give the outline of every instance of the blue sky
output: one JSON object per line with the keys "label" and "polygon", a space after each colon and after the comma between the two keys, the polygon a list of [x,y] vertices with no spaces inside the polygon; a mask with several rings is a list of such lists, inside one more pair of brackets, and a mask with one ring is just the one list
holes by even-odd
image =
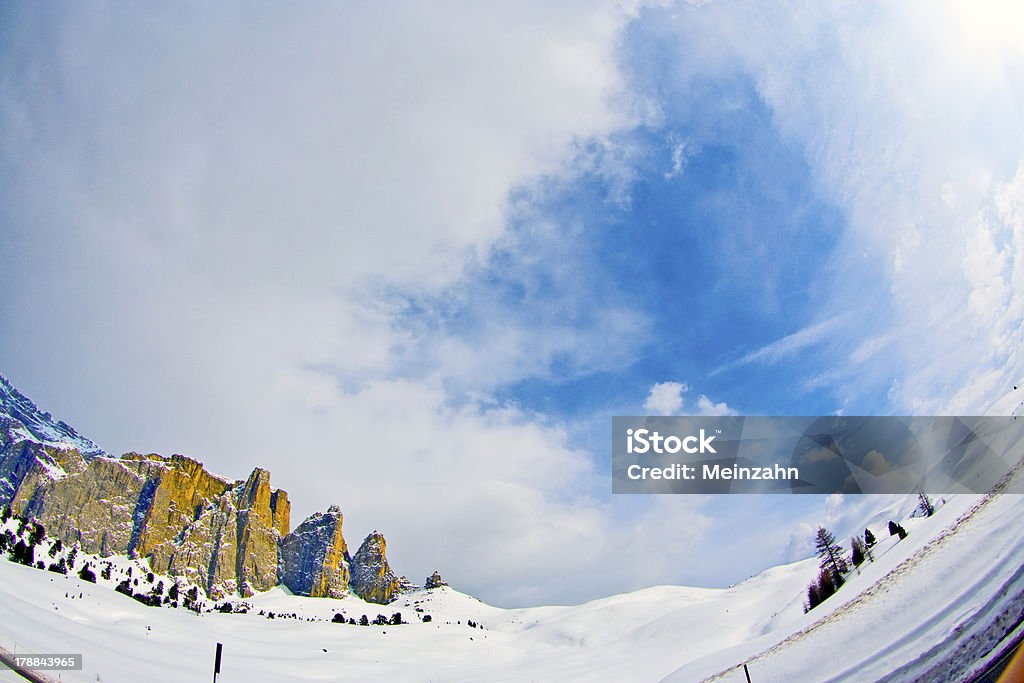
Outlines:
{"label": "blue sky", "polygon": [[656,412],[770,414],[964,414],[1015,409],[1012,386],[1024,376],[1024,57],[1020,10],[1007,3],[755,3],[721,1],[659,5],[610,2],[301,7],[241,4],[114,8],[102,5],[6,6],[0,19],[0,274],[0,370],[27,394],[111,451],[183,452],[230,477],[263,465],[294,502],[294,522],[337,502],[351,543],[378,527],[397,569],[419,580],[437,568],[456,586],[498,604],[571,602],[659,583],[730,584],[770,565],[804,556],[812,525],[825,522],[844,534],[877,500],[773,497],[612,497],[610,492],[610,415]]}

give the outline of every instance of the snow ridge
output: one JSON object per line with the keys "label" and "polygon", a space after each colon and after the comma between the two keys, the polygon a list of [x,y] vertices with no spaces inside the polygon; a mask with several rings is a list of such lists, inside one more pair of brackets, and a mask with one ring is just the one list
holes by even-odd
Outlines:
{"label": "snow ridge", "polygon": [[15,423],[10,426],[12,434],[18,440],[27,440],[49,446],[60,448],[75,448],[87,459],[109,455],[91,440],[79,434],[73,427],[62,421],[54,419],[51,414],[41,411],[34,403],[15,388],[4,376],[0,373],[0,424],[5,423],[4,416],[8,417]]}

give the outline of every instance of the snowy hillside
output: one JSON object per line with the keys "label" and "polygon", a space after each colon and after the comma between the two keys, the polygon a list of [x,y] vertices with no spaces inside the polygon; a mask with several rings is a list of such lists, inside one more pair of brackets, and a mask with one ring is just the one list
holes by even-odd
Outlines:
{"label": "snowy hillside", "polygon": [[[741,663],[748,662],[755,680],[821,680],[824,666],[838,680],[874,680],[899,670],[898,680],[934,679],[931,669],[958,658],[965,667],[983,655],[984,646],[958,649],[966,635],[1003,636],[998,615],[1021,611],[1024,527],[1008,522],[1024,516],[1024,499],[1018,496],[960,497],[949,500],[933,517],[902,520],[910,535],[901,542],[877,525],[875,557],[834,596],[807,615],[802,612],[806,586],[816,572],[815,559],[777,567],[729,589],[657,587],[574,606],[509,609],[494,608],[447,587],[410,593],[390,605],[373,605],[351,596],[340,599],[295,597],[280,587],[246,600],[247,612],[230,614],[146,606],[111,589],[132,561],[118,559],[110,582],[86,583],[72,571],[65,575],[0,561],[0,647],[21,652],[83,652],[84,671],[61,673],[61,681],[202,680],[210,675],[215,642],[225,643],[222,681],[335,680],[466,681],[488,680],[693,681],[712,676],[714,680],[743,681]],[[403,625],[362,626],[332,621],[337,613],[358,623],[361,617],[390,619],[399,611]],[[146,592],[152,584],[143,579],[136,592]]]}
{"label": "snowy hillside", "polygon": [[[962,680],[994,657],[1024,628],[1024,496],[998,494],[948,496],[931,517],[911,517],[917,496],[876,497],[878,508],[861,521],[877,538],[872,560],[854,571],[837,593],[806,614],[807,586],[819,572],[816,558],[772,568],[725,590],[664,585],[574,606],[501,609],[446,587],[400,593],[397,600],[383,605],[362,601],[345,581],[336,584],[338,598],[293,595],[283,584],[243,600],[236,595],[214,602],[189,580],[153,573],[146,560],[95,556],[44,535],[41,526],[10,516],[0,527],[0,648],[19,653],[83,653],[84,670],[60,672],[60,681],[160,681],[203,680],[209,676],[216,642],[225,644],[222,682],[299,680],[480,681],[745,681],[744,663],[755,681]],[[56,422],[0,377],[1,426],[20,439],[101,451],[62,422]],[[384,540],[371,533],[355,557],[369,556],[362,574],[394,578],[383,558]],[[321,545],[344,552],[339,510],[331,508]],[[910,534],[903,540],[886,532],[889,519],[899,522]],[[1001,490],[1021,490],[1020,464]],[[201,562],[192,578],[201,581],[211,565]],[[1000,452],[1018,453],[1020,444],[1003,444]],[[210,481],[223,486],[231,482],[208,475]],[[105,464],[105,458],[93,458],[88,467]],[[0,680],[13,680],[13,674],[0,671]]]}
{"label": "snowy hillside", "polygon": [[781,629],[733,648],[724,649],[681,666],[665,683],[701,680],[745,682],[745,676],[738,664],[747,663],[753,680],[818,680],[843,681],[886,680],[907,681],[961,681],[974,667],[999,653],[998,644],[1024,617],[1024,528],[1017,522],[1024,517],[1024,497],[1017,495],[990,495],[974,502],[974,497],[957,497],[931,517],[904,521],[910,535],[904,541],[884,540],[874,563],[867,563],[839,592],[803,618],[794,629]]}

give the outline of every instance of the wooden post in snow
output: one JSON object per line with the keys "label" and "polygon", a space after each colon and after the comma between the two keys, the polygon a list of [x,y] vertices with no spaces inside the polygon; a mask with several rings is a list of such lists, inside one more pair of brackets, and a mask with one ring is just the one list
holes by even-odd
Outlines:
{"label": "wooden post in snow", "polygon": [[213,683],[216,683],[217,677],[220,672],[222,653],[222,644],[218,642],[216,645],[216,648],[214,670]]}

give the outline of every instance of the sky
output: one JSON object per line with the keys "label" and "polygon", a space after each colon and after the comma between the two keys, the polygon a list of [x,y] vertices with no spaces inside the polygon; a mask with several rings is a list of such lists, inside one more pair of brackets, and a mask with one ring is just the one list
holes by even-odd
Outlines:
{"label": "sky", "polygon": [[662,583],[722,586],[810,553],[809,531],[822,522],[846,534],[878,500],[846,496],[612,496],[609,418],[636,414],[976,414],[995,410],[1024,374],[1024,11],[1014,2],[565,2],[344,3],[4,4],[0,15],[0,371],[30,397],[111,452],[184,453],[235,479],[264,466],[293,502],[293,526],[317,510],[340,504],[350,546],[374,529],[384,532],[394,569],[419,582],[436,568],[456,587],[498,605],[569,603]]}

